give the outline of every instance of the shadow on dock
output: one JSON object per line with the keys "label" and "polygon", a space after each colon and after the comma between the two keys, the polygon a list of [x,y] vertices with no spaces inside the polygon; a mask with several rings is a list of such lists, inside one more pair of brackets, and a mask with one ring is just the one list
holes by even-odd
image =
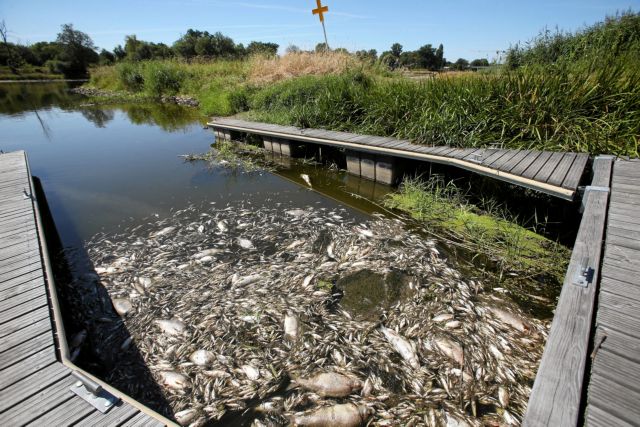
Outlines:
{"label": "shadow on dock", "polygon": [[75,364],[100,378],[107,383],[139,402],[169,419],[174,419],[174,414],[161,388],[157,384],[123,321],[113,308],[110,298],[85,250],[79,245],[71,250],[64,247],[49,208],[40,180],[34,176],[34,184],[44,228],[49,253],[52,261],[52,267],[71,356]]}

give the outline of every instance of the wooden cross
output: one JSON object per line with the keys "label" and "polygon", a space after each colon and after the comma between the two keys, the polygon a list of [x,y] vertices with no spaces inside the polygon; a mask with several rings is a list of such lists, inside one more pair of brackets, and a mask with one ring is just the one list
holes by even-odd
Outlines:
{"label": "wooden cross", "polygon": [[319,15],[320,23],[321,21],[323,29],[325,40],[325,46],[328,51],[329,47],[324,20],[324,13],[326,13],[330,10],[327,6],[323,6],[321,2],[321,0],[316,0],[317,4],[317,8],[312,10],[313,15]]}
{"label": "wooden cross", "polygon": [[321,0],[316,0],[317,2],[317,8],[312,10],[313,15],[319,15],[320,22],[324,22],[324,13],[327,13],[329,10],[327,6],[322,6]]}

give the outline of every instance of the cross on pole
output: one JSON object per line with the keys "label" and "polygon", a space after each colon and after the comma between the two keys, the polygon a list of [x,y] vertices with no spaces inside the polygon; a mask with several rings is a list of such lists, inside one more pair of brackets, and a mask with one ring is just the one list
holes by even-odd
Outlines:
{"label": "cross on pole", "polygon": [[323,6],[321,2],[321,0],[316,0],[317,4],[317,8],[312,10],[313,15],[319,15],[320,23],[321,21],[323,29],[325,40],[325,45],[327,50],[329,50],[329,48],[324,19],[324,13],[326,13],[330,10],[327,6]]}

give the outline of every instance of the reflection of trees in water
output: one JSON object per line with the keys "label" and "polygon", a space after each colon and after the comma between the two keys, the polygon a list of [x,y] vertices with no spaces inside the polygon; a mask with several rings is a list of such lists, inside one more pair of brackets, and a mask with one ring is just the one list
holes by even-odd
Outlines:
{"label": "reflection of trees in water", "polygon": [[172,104],[130,104],[118,107],[123,109],[132,123],[137,124],[152,124],[161,127],[163,130],[171,132],[181,130],[197,122],[199,118],[199,114],[195,109]]}
{"label": "reflection of trees in water", "polygon": [[90,104],[91,100],[69,91],[70,86],[64,82],[58,83],[18,83],[0,84],[0,114],[17,115],[28,113],[35,113],[43,129],[48,128],[37,111],[53,107],[57,107],[65,111],[79,111],[82,116],[99,128],[103,128],[114,119],[116,110],[121,110],[125,112],[132,123],[157,125],[166,131],[171,132],[182,130],[193,124],[198,122],[200,117],[197,109],[171,104],[152,103],[100,105]]}
{"label": "reflection of trees in water", "polygon": [[99,128],[105,128],[106,124],[114,119],[115,114],[113,110],[109,110],[92,107],[90,107],[80,110],[80,111],[84,118],[85,118]]}

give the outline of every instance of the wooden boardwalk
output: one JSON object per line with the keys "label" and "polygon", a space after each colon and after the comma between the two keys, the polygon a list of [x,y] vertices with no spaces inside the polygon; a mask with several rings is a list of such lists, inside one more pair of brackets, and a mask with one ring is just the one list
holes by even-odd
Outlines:
{"label": "wooden boardwalk", "polygon": [[68,350],[58,310],[57,302],[32,181],[25,152],[0,154],[0,419],[3,426],[33,425],[126,426],[162,426],[170,422],[103,383],[103,388],[121,399],[105,415],[72,392],[71,387],[79,381],[71,375],[73,371],[81,372],[85,378],[96,379],[81,371],[68,360]]}
{"label": "wooden boardwalk", "polygon": [[623,426],[640,425],[640,218],[640,161],[615,160],[611,157],[604,156],[594,161],[594,178],[584,197],[584,213],[541,363],[531,395],[523,426],[575,426],[584,424],[594,426]]}
{"label": "wooden boardwalk", "polygon": [[431,162],[454,166],[497,179],[569,200],[573,199],[579,186],[589,158],[587,154],[568,153],[528,150],[515,150],[480,148],[461,149],[444,146],[429,146],[414,144],[406,140],[316,129],[306,129],[225,118],[215,118],[207,124],[215,130],[234,131],[310,143],[346,148],[351,150]]}

